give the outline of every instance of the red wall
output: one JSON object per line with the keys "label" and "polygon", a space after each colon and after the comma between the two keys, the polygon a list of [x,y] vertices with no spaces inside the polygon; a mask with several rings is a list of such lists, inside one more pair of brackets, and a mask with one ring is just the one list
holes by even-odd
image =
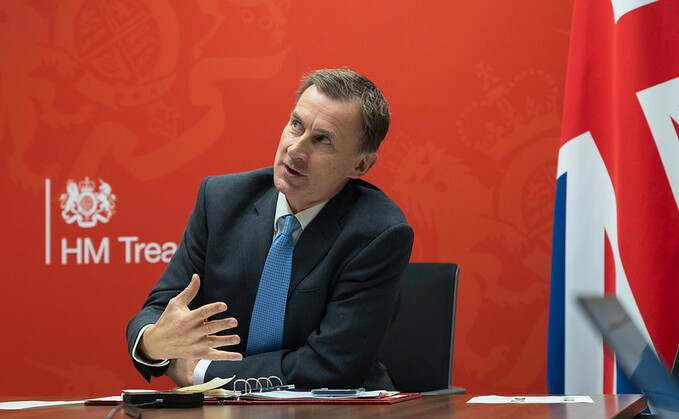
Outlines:
{"label": "red wall", "polygon": [[[266,0],[190,1],[126,0],[0,1],[0,76],[1,212],[0,257],[4,288],[0,296],[2,337],[0,396],[89,396],[117,394],[122,388],[148,388],[128,359],[124,335],[126,323],[138,309],[165,266],[158,249],[178,242],[202,177],[270,166],[301,75],[316,68],[347,66],[376,80],[390,102],[394,120],[375,167],[367,177],[401,205],[416,233],[412,262],[458,262],[461,266],[453,374],[454,384],[475,392],[544,392],[551,224],[565,67],[572,5],[570,0],[544,1]],[[60,198],[67,195],[67,181],[81,182],[88,176],[97,192],[103,180],[111,187],[100,194],[115,205],[114,213],[90,228],[64,222]],[[155,380],[150,387],[169,388],[170,380]],[[79,214],[67,208],[66,219]]]}

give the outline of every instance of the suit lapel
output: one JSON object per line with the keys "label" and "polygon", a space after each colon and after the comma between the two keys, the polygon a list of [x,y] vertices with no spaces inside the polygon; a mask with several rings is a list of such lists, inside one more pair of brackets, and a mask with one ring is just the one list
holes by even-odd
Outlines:
{"label": "suit lapel", "polygon": [[254,303],[261,275],[271,243],[273,235],[273,220],[275,213],[277,196],[278,192],[276,188],[272,188],[262,195],[249,209],[249,211],[244,221],[240,236],[243,252],[240,259],[243,265],[246,281],[247,295],[251,307]]}
{"label": "suit lapel", "polygon": [[353,193],[353,188],[350,181],[338,194],[330,200],[322,210],[305,229],[295,247],[293,255],[293,261],[290,286],[288,292],[289,297],[297,286],[322,259],[327,254],[341,232],[340,221],[349,208]]}

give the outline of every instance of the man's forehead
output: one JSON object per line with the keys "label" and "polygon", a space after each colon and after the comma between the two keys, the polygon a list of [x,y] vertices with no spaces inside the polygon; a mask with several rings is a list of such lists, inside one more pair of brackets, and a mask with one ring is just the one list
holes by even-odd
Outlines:
{"label": "man's forehead", "polygon": [[347,106],[353,108],[360,112],[361,104],[361,100],[359,97],[353,96],[346,98],[332,97],[317,87],[316,85],[312,84],[301,94],[296,104],[296,106],[303,100],[309,101],[313,98],[317,101],[328,103],[333,103],[340,106]]}
{"label": "man's forehead", "polygon": [[307,126],[307,130],[311,128],[321,131],[329,131],[333,132],[347,128],[353,128],[350,126],[361,123],[360,103],[357,101],[346,101],[333,99],[319,91],[313,85],[305,91],[300,99],[291,113],[291,118],[298,119],[303,123],[308,124],[313,123],[313,127]]}

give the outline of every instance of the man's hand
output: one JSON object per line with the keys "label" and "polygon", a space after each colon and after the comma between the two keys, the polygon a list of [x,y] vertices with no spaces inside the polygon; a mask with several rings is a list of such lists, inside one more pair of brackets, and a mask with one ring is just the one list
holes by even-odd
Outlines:
{"label": "man's hand", "polygon": [[195,359],[173,359],[170,363],[166,375],[170,377],[174,383],[180,387],[184,387],[193,385],[193,376],[195,368],[199,360]]}
{"label": "man's hand", "polygon": [[230,318],[208,321],[211,316],[226,311],[227,307],[225,303],[219,302],[204,305],[192,311],[187,306],[197,294],[200,286],[200,279],[198,275],[194,274],[189,285],[179,294],[170,300],[161,316],[156,323],[145,330],[139,342],[138,349],[142,356],[153,361],[168,359],[199,359],[222,360],[242,360],[242,354],[214,349],[218,347],[238,344],[240,340],[238,335],[219,336],[215,333],[236,327],[237,323],[236,318]]}

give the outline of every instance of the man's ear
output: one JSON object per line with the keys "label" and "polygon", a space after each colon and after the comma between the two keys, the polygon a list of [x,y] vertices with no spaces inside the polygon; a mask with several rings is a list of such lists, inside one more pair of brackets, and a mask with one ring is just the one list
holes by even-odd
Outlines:
{"label": "man's ear", "polygon": [[353,172],[349,177],[352,178],[359,178],[363,176],[373,167],[376,162],[378,157],[377,153],[367,153],[362,156],[355,168]]}

